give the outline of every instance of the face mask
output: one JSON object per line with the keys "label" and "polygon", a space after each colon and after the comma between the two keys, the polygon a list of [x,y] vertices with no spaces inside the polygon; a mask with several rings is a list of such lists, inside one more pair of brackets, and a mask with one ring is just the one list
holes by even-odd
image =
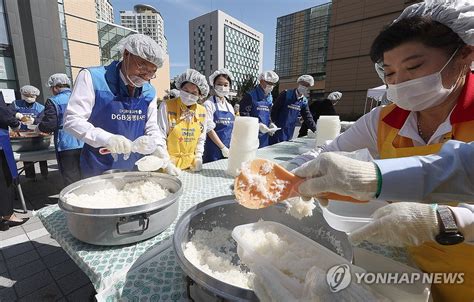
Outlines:
{"label": "face mask", "polygon": [[199,97],[189,93],[183,90],[180,90],[180,98],[183,103],[187,106],[190,106],[196,104],[199,99]]}
{"label": "face mask", "polygon": [[307,96],[308,90],[309,89],[305,86],[301,85],[299,85],[297,89],[298,93],[302,96],[300,97]]}
{"label": "face mask", "polygon": [[453,58],[457,51],[457,49],[440,71],[430,75],[411,80],[398,84],[388,84],[387,95],[387,99],[393,102],[398,106],[403,109],[411,111],[421,111],[441,104],[454,89],[456,81],[450,88],[445,88],[442,83],[442,78],[441,73]]}
{"label": "face mask", "polygon": [[22,96],[22,97],[27,103],[31,104],[35,102],[36,101],[36,97],[32,97]]}
{"label": "face mask", "polygon": [[225,97],[229,95],[230,91],[230,87],[228,86],[216,85],[214,88],[215,93],[216,91],[217,96],[221,97]]}
{"label": "face mask", "polygon": [[267,85],[264,89],[265,95],[267,95],[272,92],[272,91],[274,87],[273,85]]}

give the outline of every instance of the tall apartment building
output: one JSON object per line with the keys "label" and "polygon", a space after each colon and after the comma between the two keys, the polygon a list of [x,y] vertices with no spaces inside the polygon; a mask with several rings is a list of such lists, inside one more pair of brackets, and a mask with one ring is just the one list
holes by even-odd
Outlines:
{"label": "tall apartment building", "polygon": [[263,34],[259,32],[247,25],[219,10],[216,10],[189,21],[189,57],[190,67],[199,71],[207,77],[216,70],[222,68],[226,68],[232,72],[234,76],[234,81],[231,88],[234,92],[237,91],[239,85],[250,75],[255,77],[262,71],[263,59]]}
{"label": "tall apartment building", "polygon": [[326,67],[326,94],[336,90],[343,93],[343,97],[336,107],[338,113],[347,119],[354,119],[364,114],[364,105],[367,93],[367,89],[379,86],[383,84],[374,69],[374,65],[369,58],[370,45],[383,27],[398,17],[405,7],[420,1],[406,0],[395,0],[391,1],[379,0],[368,0],[364,1],[354,0],[332,0],[332,13],[329,31],[329,43]]}
{"label": "tall apartment building", "polygon": [[164,34],[164,21],[159,11],[152,6],[143,4],[138,4],[134,6],[134,11],[120,11],[120,21],[122,26],[138,31],[140,33],[145,34],[151,37],[167,52],[167,42],[166,38]]}
{"label": "tall apartment building", "polygon": [[318,98],[324,95],[326,71],[326,60],[328,45],[329,27],[329,23],[331,12],[331,2],[313,7],[277,18],[275,54],[275,71],[280,77],[280,83],[279,87],[280,91],[297,87],[297,78],[303,74],[309,74],[313,76],[315,80],[315,85],[311,88],[310,93],[311,98]]}
{"label": "tall apartment building", "polygon": [[96,19],[105,21],[106,22],[110,23],[114,23],[114,16],[113,7],[110,1],[112,0],[96,0]]}

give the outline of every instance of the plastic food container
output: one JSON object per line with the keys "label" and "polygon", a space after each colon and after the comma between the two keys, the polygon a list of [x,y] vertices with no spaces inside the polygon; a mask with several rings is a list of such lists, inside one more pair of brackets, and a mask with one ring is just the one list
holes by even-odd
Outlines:
{"label": "plastic food container", "polygon": [[337,230],[349,233],[367,224],[373,220],[371,217],[376,210],[388,204],[388,202],[380,200],[373,200],[366,203],[355,203],[343,201],[330,200],[327,207],[321,207],[325,219],[331,227]]}

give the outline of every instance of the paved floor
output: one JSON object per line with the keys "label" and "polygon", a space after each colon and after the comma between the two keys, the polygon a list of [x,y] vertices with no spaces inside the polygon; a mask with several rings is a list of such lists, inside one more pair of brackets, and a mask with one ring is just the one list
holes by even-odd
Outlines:
{"label": "paved floor", "polygon": [[[56,162],[48,162],[50,171],[46,179],[39,174],[37,176],[37,181],[31,181],[21,177],[21,182],[28,209],[28,214],[16,214],[21,217],[31,217],[29,221],[25,224],[0,233],[0,301],[94,301],[95,291],[89,279],[76,265],[44,228],[38,218],[33,216],[34,211],[58,201],[47,197],[58,194],[61,189],[61,180],[57,169]],[[15,203],[15,209],[21,209],[20,202]]]}

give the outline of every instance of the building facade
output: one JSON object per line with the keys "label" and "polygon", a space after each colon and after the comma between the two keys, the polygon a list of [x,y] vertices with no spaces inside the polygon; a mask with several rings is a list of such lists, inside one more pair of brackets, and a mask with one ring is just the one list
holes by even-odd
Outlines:
{"label": "building facade", "polygon": [[114,23],[114,16],[113,7],[110,1],[111,0],[96,0],[96,19],[105,21],[106,22],[110,23]]}
{"label": "building facade", "polygon": [[326,70],[326,94],[336,90],[342,92],[343,97],[336,107],[336,111],[346,119],[354,120],[364,113],[364,105],[368,89],[384,84],[377,75],[374,69],[374,64],[370,61],[369,53],[372,42],[385,25],[389,24],[400,15],[404,8],[418,1],[402,0],[385,1],[381,0],[368,0],[364,1],[352,0],[332,0],[332,14],[330,23],[329,42]]}
{"label": "building facade", "polygon": [[134,11],[120,11],[120,21],[122,26],[138,31],[140,33],[145,34],[151,37],[167,52],[167,42],[166,38],[164,34],[164,21],[159,11],[149,5],[139,4],[134,6]]}
{"label": "building facade", "polygon": [[219,10],[216,10],[189,21],[189,53],[190,67],[197,70],[202,73],[207,77],[216,70],[222,68],[226,68],[232,72],[234,76],[234,81],[232,84],[231,90],[235,93],[240,85],[250,76],[257,77],[262,70],[263,60],[263,34],[243,23]]}
{"label": "building facade", "polygon": [[331,3],[327,3],[277,18],[275,54],[275,71],[280,77],[280,83],[279,87],[280,91],[297,87],[297,78],[303,74],[308,74],[313,76],[315,80],[315,84],[310,91],[310,97],[313,99],[323,97],[324,95],[326,72],[326,60],[328,47],[329,27],[329,22],[331,14]]}

